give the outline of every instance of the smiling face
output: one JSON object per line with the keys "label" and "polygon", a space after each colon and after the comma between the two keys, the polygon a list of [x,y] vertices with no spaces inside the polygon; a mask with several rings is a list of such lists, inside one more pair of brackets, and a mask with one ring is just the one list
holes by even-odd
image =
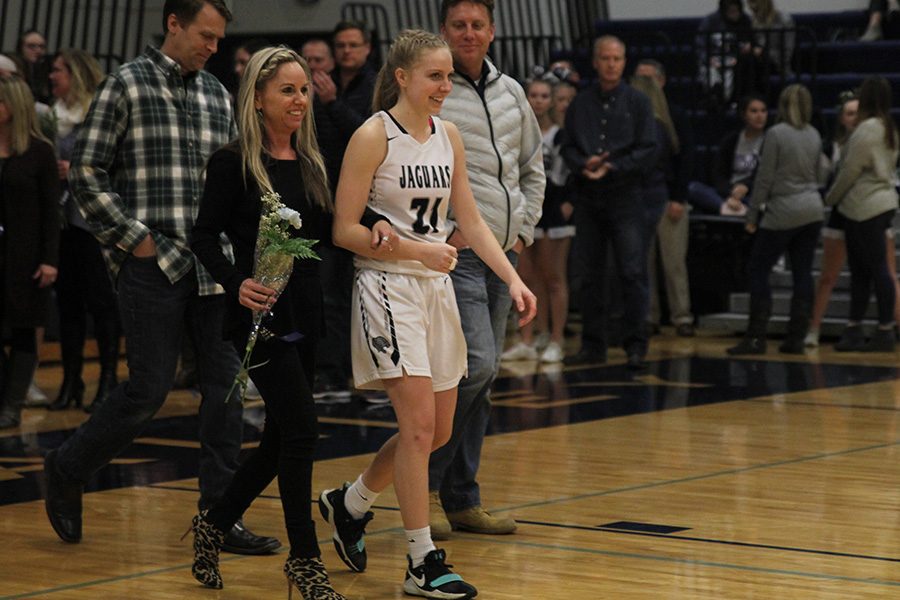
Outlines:
{"label": "smiling face", "polygon": [[71,85],[72,77],[70,69],[63,58],[58,55],[53,62],[49,77],[53,96],[58,99],[65,99],[71,90]]}
{"label": "smiling face", "polygon": [[482,65],[495,34],[495,28],[487,8],[483,5],[470,2],[462,2],[448,9],[446,18],[441,27],[441,34],[448,44],[452,53],[453,58],[465,73],[471,77],[476,78],[480,76]]}
{"label": "smiling face", "polygon": [[401,90],[401,94],[411,106],[420,111],[433,115],[439,114],[444,100],[450,93],[452,86],[449,77],[453,69],[451,53],[445,48],[437,48],[423,51],[413,66],[409,69],[397,69],[395,75]]}
{"label": "smiling face", "polygon": [[298,62],[287,62],[280,65],[273,76],[265,83],[262,89],[256,92],[254,104],[256,109],[261,111],[268,139],[289,135],[300,129],[309,104],[309,82],[305,70]]}
{"label": "smiling face", "polygon": [[185,73],[195,72],[203,69],[209,58],[217,52],[219,40],[225,36],[226,19],[212,5],[205,3],[192,22],[181,24],[174,14],[170,14],[167,21],[168,32],[162,47],[162,52],[177,62]]}

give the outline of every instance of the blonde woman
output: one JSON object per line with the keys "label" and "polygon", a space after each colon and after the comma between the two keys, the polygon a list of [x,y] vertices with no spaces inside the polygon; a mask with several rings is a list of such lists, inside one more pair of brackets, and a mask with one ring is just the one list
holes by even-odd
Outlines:
{"label": "blonde woman", "polygon": [[[359,388],[386,389],[396,414],[400,431],[383,445],[372,462],[353,484],[321,492],[319,510],[332,527],[335,547],[346,564],[354,571],[365,571],[367,558],[363,537],[377,495],[393,483],[398,500],[408,547],[406,574],[403,589],[408,594],[432,598],[465,599],[476,596],[476,589],[450,570],[444,551],[434,546],[429,525],[428,462],[431,452],[445,443],[451,434],[459,380],[466,374],[466,344],[449,272],[457,266],[457,249],[444,242],[448,233],[446,218],[449,207],[471,248],[508,284],[510,295],[522,315],[520,325],[534,318],[535,297],[524,285],[479,214],[467,179],[464,147],[457,128],[437,117],[451,89],[452,57],[447,45],[438,36],[422,31],[406,31],[396,37],[376,83],[373,106],[376,113],[353,134],[346,153],[336,197],[334,243],[354,252],[357,269],[352,328],[354,381]],[[370,247],[368,233],[357,224],[367,205],[391,218],[400,237],[387,261],[375,255]]]}
{"label": "blonde woman", "polygon": [[[848,262],[851,270],[851,302],[849,320],[835,349],[841,351],[891,352],[895,349],[894,319],[896,296],[896,287],[888,266],[884,231],[891,227],[898,200],[894,179],[900,143],[897,127],[890,114],[892,94],[890,84],[883,77],[868,77],[860,87],[858,125],[851,135],[838,174],[824,201],[846,218],[845,235]],[[873,287],[878,305],[878,327],[870,340],[865,340],[861,325]]]}
{"label": "blonde woman", "polygon": [[[535,79],[526,85],[526,95],[541,129],[545,173],[547,180],[541,218],[535,227],[534,244],[525,248],[520,255],[517,270],[538,298],[538,313],[533,324],[529,324],[521,328],[521,340],[502,354],[501,361],[538,360],[543,363],[558,363],[563,360],[564,333],[569,305],[569,293],[567,277],[567,261],[575,228],[571,221],[573,212],[572,191],[568,184],[569,172],[561,156],[561,125],[564,121],[565,110],[575,94],[574,86],[566,82],[552,83],[545,79]],[[540,333],[535,340],[535,328]]]}
{"label": "blonde woman", "polygon": [[51,108],[57,124],[56,142],[59,178],[63,191],[62,200],[65,222],[60,235],[60,254],[59,277],[56,284],[57,302],[60,320],[60,343],[63,367],[63,381],[56,400],[48,407],[52,410],[64,409],[72,405],[81,407],[85,389],[82,372],[87,313],[91,312],[100,360],[101,372],[94,401],[86,410],[94,410],[104,402],[117,383],[116,373],[120,333],[117,300],[101,251],[101,247],[69,194],[67,181],[69,166],[79,128],[84,119],[93,96],[103,77],[99,64],[88,52],[76,49],[63,49],[53,58],[50,76],[51,91],[55,100]]}
{"label": "blonde woman", "polygon": [[771,310],[772,298],[769,277],[771,270],[782,254],[789,254],[793,281],[793,290],[787,334],[779,349],[784,353],[803,354],[813,299],[812,263],[823,220],[822,200],[818,190],[818,165],[822,139],[810,124],[812,101],[809,91],[799,83],[784,88],[779,99],[779,123],[767,132],[744,229],[755,235],[748,266],[750,282],[750,314],[746,333],[740,343],[726,350],[730,355],[763,354],[766,350],[766,329]]}
{"label": "blonde woman", "polygon": [[[314,136],[310,76],[308,64],[291,49],[270,47],[257,51],[249,61],[239,90],[237,107],[240,138],[211,155],[204,193],[191,238],[191,248],[216,281],[225,288],[228,299],[224,333],[242,353],[250,332],[253,311],[272,309],[264,327],[274,335],[258,339],[251,358],[250,376],[264,398],[267,418],[259,447],[242,463],[220,501],[194,518],[194,577],[209,588],[224,587],[217,560],[223,539],[257,496],[277,477],[291,550],[283,568],[291,590],[297,588],[305,600],[327,600],[344,598],[332,589],[321,556],[311,515],[311,477],[318,427],[312,392],[316,346],[322,332],[322,289],[319,277],[319,260],[295,260],[290,280],[280,295],[252,279],[262,193],[277,192],[285,206],[301,213],[302,227],[296,234],[312,240],[324,237],[332,204],[323,162]],[[234,263],[223,253],[219,239],[224,232],[233,245]],[[390,237],[390,228],[385,223],[376,235]]]}
{"label": "blonde woman", "polygon": [[29,87],[20,76],[0,76],[0,213],[3,217],[3,234],[0,238],[0,325],[9,331],[10,355],[0,346],[0,361],[4,378],[0,400],[0,429],[15,427],[21,422],[21,411],[37,362],[36,328],[44,325],[50,296],[50,288],[56,279],[59,241],[59,221],[58,214],[59,184],[54,153],[51,145],[38,130],[33,97]]}

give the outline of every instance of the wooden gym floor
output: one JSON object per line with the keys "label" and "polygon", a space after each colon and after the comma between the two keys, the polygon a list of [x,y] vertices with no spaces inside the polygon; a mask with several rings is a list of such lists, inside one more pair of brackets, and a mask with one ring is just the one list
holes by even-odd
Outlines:
{"label": "wooden gym floor", "polygon": [[[623,368],[619,352],[605,365],[560,369],[521,363],[503,371],[495,389],[493,423],[485,444],[480,478],[485,505],[494,512],[514,515],[520,525],[516,534],[496,537],[459,533],[443,544],[455,569],[478,587],[482,599],[857,599],[900,597],[900,379],[896,355],[835,354],[827,347],[795,359],[772,352],[760,359],[728,359],[723,351],[734,339],[704,336],[685,340],[666,334],[653,338],[649,370],[634,376]],[[26,410],[22,428],[0,434],[0,598],[95,599],[256,599],[285,597],[284,552],[260,558],[222,554],[223,591],[205,590],[190,577],[191,539],[179,540],[196,508],[196,396],[175,391],[151,427],[120,458],[97,474],[85,498],[83,543],[67,546],[56,537],[44,516],[42,457],[86,417],[81,411]],[[401,598],[405,547],[395,498],[390,490],[380,497],[367,537],[369,568],[364,574],[351,574],[337,558],[324,525],[315,513],[324,559],[336,589],[355,600]],[[391,409],[354,403],[320,407],[323,434],[313,480],[316,491],[356,477],[380,443],[396,429]],[[247,512],[246,522],[254,531],[286,539],[275,483]],[[40,368],[37,383],[53,395],[61,378],[59,365]],[[252,446],[263,411],[251,403],[245,412],[247,448]],[[96,381],[96,365],[89,365],[88,380]]]}

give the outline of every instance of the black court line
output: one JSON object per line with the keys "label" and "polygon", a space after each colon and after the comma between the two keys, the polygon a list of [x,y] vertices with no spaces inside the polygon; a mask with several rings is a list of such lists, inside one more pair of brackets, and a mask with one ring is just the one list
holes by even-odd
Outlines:
{"label": "black court line", "polygon": [[517,523],[548,527],[610,533],[677,540],[769,550],[773,550],[847,558],[900,563],[900,558],[887,557],[830,551],[824,550],[754,543],[698,537],[635,531],[599,526],[588,526],[560,523],[516,519]]}
{"label": "black court line", "polygon": [[[786,398],[783,400],[785,404],[819,407],[873,410],[900,412],[900,407],[888,406],[879,406],[863,405],[840,403],[834,403],[807,401],[797,401]],[[766,404],[770,404],[774,401],[771,399],[746,399],[745,402],[750,402]]]}
{"label": "black court line", "polygon": [[617,494],[650,489],[666,486],[705,480],[725,476],[730,476],[765,469],[848,455],[893,447],[900,445],[900,440],[837,451],[820,453],[767,463],[763,463],[674,479],[657,481],[594,492],[524,503],[498,509],[506,511],[529,508],[546,506],[560,503],[590,499]]}

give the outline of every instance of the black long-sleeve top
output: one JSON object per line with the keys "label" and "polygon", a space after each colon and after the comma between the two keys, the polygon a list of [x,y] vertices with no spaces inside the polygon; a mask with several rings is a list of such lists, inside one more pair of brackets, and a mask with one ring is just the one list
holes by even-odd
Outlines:
{"label": "black long-sleeve top", "polygon": [[370,115],[376,75],[369,67],[364,67],[343,90],[340,86],[340,80],[337,70],[332,74],[332,78],[338,88],[338,94],[335,100],[324,105],[318,97],[314,97],[314,110],[317,138],[326,166],[332,190],[336,188],[344,154],[351,137],[356,130]]}
{"label": "black long-sleeve top", "polygon": [[[598,84],[579,93],[566,112],[565,127],[566,134],[562,154],[574,176],[579,196],[583,198],[596,198],[598,194],[605,194],[639,188],[642,176],[650,171],[656,163],[658,149],[653,112],[646,96],[622,82],[610,91],[603,91]],[[581,173],[589,157],[608,152],[612,169],[599,181],[588,180]]]}
{"label": "black long-sleeve top", "polygon": [[[227,295],[227,309],[224,327],[225,338],[233,339],[240,333],[246,333],[250,327],[252,311],[238,303],[238,294],[241,283],[253,275],[254,253],[262,207],[259,188],[248,173],[244,183],[241,151],[235,143],[216,151],[209,160],[203,197],[191,236],[191,249],[217,283],[224,287]],[[293,336],[298,333],[308,338],[318,339],[322,332],[322,293],[317,259],[294,260],[293,271],[287,285],[272,308],[272,316],[263,325],[277,336]],[[277,160],[265,155],[264,164],[274,190],[279,193],[284,205],[299,212],[302,219],[302,229],[289,229],[294,236],[320,240],[326,234],[329,220],[326,213],[308,197],[303,182],[298,159]],[[220,236],[223,232],[231,242],[234,253],[233,265],[221,249]]]}

